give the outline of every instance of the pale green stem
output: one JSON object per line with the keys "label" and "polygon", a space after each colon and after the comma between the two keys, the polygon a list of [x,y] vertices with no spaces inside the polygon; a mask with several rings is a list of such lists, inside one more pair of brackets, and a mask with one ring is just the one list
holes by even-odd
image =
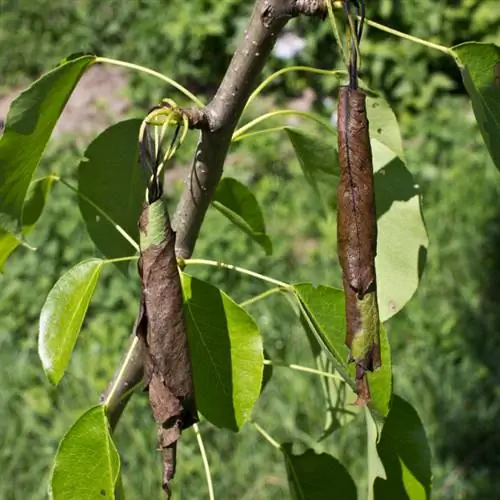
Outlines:
{"label": "pale green stem", "polygon": [[124,67],[148,74],[162,80],[175,88],[187,97],[199,107],[204,107],[204,103],[188,90],[174,80],[158,72],[146,67],[131,63],[123,61],[102,57],[97,57],[96,62],[100,63],[104,63]]}
{"label": "pale green stem", "polygon": [[269,435],[260,425],[253,421],[251,421],[252,424],[261,435],[274,447],[279,450],[281,449],[281,446],[279,442],[278,442]]}
{"label": "pale green stem", "polygon": [[327,7],[329,20],[331,25],[333,34],[339,48],[340,53],[345,65],[348,66],[348,61],[346,53],[342,44],[341,38],[338,29],[334,13],[331,2],[327,0]]}
{"label": "pale green stem", "polygon": [[234,132],[232,137],[232,141],[235,142],[239,140],[239,136],[243,135],[246,131],[260,123],[266,120],[278,116],[285,115],[289,115],[300,116],[314,121],[325,127],[332,131],[331,125],[323,119],[312,114],[308,112],[290,109],[286,109],[284,110],[279,110],[264,114],[255,119],[251,121]]}
{"label": "pale green stem", "polygon": [[[107,394],[106,398],[103,403],[106,408],[108,407],[109,403],[114,397],[114,395],[118,389],[122,381],[123,377],[131,358],[136,355],[135,351],[140,341],[139,336],[134,336],[133,340],[127,352],[125,359],[121,365],[121,369],[113,381],[113,384]],[[122,395],[123,400],[130,392],[134,390],[136,386],[134,387],[130,387],[129,391]]]}
{"label": "pale green stem", "polygon": [[54,176],[54,180],[57,180],[64,185],[74,192],[85,201],[89,204],[103,217],[129,242],[135,251],[139,251],[139,246],[127,232],[119,225],[105,212],[97,205],[85,195],[82,193],[75,187],[60,177]]}
{"label": "pale green stem", "polygon": [[326,372],[321,370],[304,366],[303,365],[283,363],[269,360],[264,360],[264,365],[270,365],[278,367],[288,368],[292,370],[303,372],[316,375],[327,378],[338,380],[344,380],[339,374]]}
{"label": "pale green stem", "polygon": [[271,295],[277,293],[281,292],[283,290],[279,287],[275,287],[275,288],[270,289],[263,292],[240,303],[239,305],[242,307],[246,307]]}
{"label": "pale green stem", "polygon": [[317,68],[306,66],[291,66],[289,67],[283,68],[275,72],[266,78],[252,93],[248,99],[244,109],[246,110],[249,106],[252,101],[261,93],[264,88],[270,84],[273,80],[277,78],[283,74],[294,71],[299,72],[307,72],[319,74],[329,76],[335,76],[347,73],[343,70],[330,70]]}
{"label": "pale green stem", "polygon": [[365,19],[365,23],[370,26],[398,37],[404,39],[414,42],[419,44],[433,49],[438,50],[448,55],[453,56],[452,50],[442,45],[433,43],[411,35],[404,33],[371,20]]}
{"label": "pale green stem", "polygon": [[248,275],[261,280],[278,286],[286,289],[290,289],[290,285],[281,281],[260,274],[250,270],[229,264],[219,261],[208,260],[204,259],[184,259],[183,262],[186,265],[203,265],[227,269],[232,270],[238,272],[242,274]]}
{"label": "pale green stem", "polygon": [[202,459],[206,477],[209,497],[209,500],[215,500],[215,498],[210,468],[206,451],[201,434],[199,428],[198,424],[194,423],[193,426],[194,431],[196,436]]}
{"label": "pale green stem", "polygon": [[252,137],[263,134],[276,132],[283,131],[284,127],[285,126],[281,126],[277,127],[273,127],[265,129],[262,129],[242,135],[238,137],[237,142],[239,142]]}

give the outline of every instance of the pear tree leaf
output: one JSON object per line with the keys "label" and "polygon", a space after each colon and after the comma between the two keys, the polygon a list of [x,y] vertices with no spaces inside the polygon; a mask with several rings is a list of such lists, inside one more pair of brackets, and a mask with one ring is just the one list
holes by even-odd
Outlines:
{"label": "pear tree leaf", "polygon": [[484,141],[496,167],[500,169],[500,143],[498,139],[500,135],[500,47],[494,44],[488,43],[467,42],[452,48],[452,53],[461,72],[464,85],[471,100],[475,117]]}
{"label": "pear tree leaf", "polygon": [[55,459],[50,480],[50,495],[53,500],[85,500],[103,498],[115,498],[114,492],[119,475],[120,465],[119,455],[111,437],[109,425],[104,406],[99,405],[91,408],[81,415],[61,440]]}
{"label": "pear tree leaf", "polygon": [[[79,207],[89,235],[100,252],[109,259],[126,257],[135,254],[134,242],[138,245],[139,237],[138,220],[145,197],[145,185],[138,162],[138,138],[141,119],[130,119],[112,125],[95,138],[85,151],[84,158],[78,166],[78,176]],[[126,275],[130,266],[125,262],[118,262],[114,264]]]}
{"label": "pear tree leaf", "polygon": [[235,179],[228,177],[224,177],[220,182],[213,199],[212,204],[215,208],[263,248],[267,255],[272,255],[272,244],[270,239],[266,232],[265,224],[262,212],[255,197],[249,188]]}
{"label": "pear tree leaf", "polygon": [[249,314],[221,290],[183,272],[181,278],[184,297],[184,309],[187,326],[197,406],[200,412],[212,423],[217,426],[237,431],[250,416],[253,407],[260,394],[263,380],[263,349],[262,338],[255,322]]}
{"label": "pear tree leaf", "polygon": [[21,220],[24,202],[30,183],[54,128],[70,96],[84,72],[96,60],[95,56],[84,56],[64,63],[44,75],[23,92],[13,101],[7,116],[4,132],[0,139],[0,227],[20,237],[22,232]]}
{"label": "pear tree leaf", "polygon": [[290,492],[292,500],[329,500],[336,498],[347,500],[357,500],[356,486],[352,478],[342,464],[334,457],[326,453],[317,453],[310,449],[299,455],[292,452],[292,443],[285,443],[281,447],[284,458]]}
{"label": "pear tree leaf", "polygon": [[57,385],[62,378],[68,365],[85,317],[89,305],[100,275],[104,261],[100,259],[89,259],[78,264],[62,275],[50,291],[40,314],[39,328],[38,351],[44,370],[51,383]]}
{"label": "pear tree leaf", "polygon": [[[31,232],[42,213],[54,180],[53,176],[48,176],[36,180],[31,183],[25,198],[22,217],[22,234],[24,238]],[[0,272],[2,272],[6,261],[12,252],[22,243],[15,235],[0,228]]]}
{"label": "pear tree leaf", "polygon": [[409,403],[399,396],[394,396],[389,414],[382,429],[381,436],[377,446],[378,454],[384,466],[386,473],[386,480],[376,478],[374,485],[375,498],[381,500],[389,498],[407,498],[413,500],[428,500],[430,497],[432,481],[431,462],[431,454],[424,427],[416,411]]}

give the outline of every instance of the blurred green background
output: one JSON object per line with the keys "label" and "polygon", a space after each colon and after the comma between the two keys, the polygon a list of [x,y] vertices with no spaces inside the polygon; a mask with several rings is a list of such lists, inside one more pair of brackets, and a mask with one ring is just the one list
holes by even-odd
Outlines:
{"label": "blurred green background", "polygon": [[[363,43],[363,77],[371,87],[385,94],[400,118],[409,168],[423,190],[423,208],[430,239],[427,265],[420,289],[406,308],[387,324],[393,350],[395,389],[416,407],[426,427],[433,455],[434,499],[495,499],[500,488],[500,428],[500,309],[500,176],[485,151],[456,67],[444,55],[369,28]],[[38,316],[46,294],[63,271],[95,253],[83,226],[74,195],[57,184],[31,241],[39,247],[37,253],[21,248],[11,257],[0,280],[0,499],[45,499],[50,466],[60,437],[83,410],[97,401],[117,365],[135,317],[138,283],[108,268],[100,282],[67,376],[56,390],[46,383],[36,351]],[[208,99],[219,82],[252,4],[235,0],[116,1],[6,0],[0,2],[0,114],[13,95],[68,54],[84,50],[157,68]],[[336,236],[322,217],[314,195],[305,185],[292,152],[282,136],[269,136],[242,143],[231,151],[225,172],[251,184],[262,206],[275,251],[270,258],[213,210],[208,213],[194,256],[217,259],[248,267],[286,281],[309,281],[338,285],[338,267],[334,252]],[[217,499],[288,499],[284,467],[279,454],[248,425],[237,435],[200,423],[208,452]],[[500,42],[500,11],[497,0],[384,0],[368,3],[369,17],[397,29],[449,46],[468,40]],[[78,161],[90,137],[123,116],[141,116],[161,97],[174,96],[154,80],[123,72],[115,80],[99,75],[114,82],[108,95],[101,95],[101,86],[89,80],[97,112],[87,116],[65,117],[66,124],[50,145],[39,173],[53,172],[75,179]],[[323,430],[321,388],[318,379],[277,368],[253,415],[276,439],[312,446]],[[129,406],[116,433],[128,499],[162,498],[160,463],[155,447],[155,430],[144,395],[137,395]],[[330,68],[338,66],[328,24],[312,19],[292,20],[264,73],[295,63]],[[273,359],[312,364],[306,339],[287,302],[279,296],[250,309],[262,327],[267,351]],[[255,109],[268,112],[277,103],[307,105],[324,114],[331,112],[333,81],[291,74],[275,83]],[[194,434],[189,430],[182,438],[174,487],[178,499],[207,498],[203,469]],[[320,446],[337,455],[362,487],[365,470],[362,422],[355,422],[328,437]],[[235,299],[245,299],[263,289],[259,284],[230,272],[196,270],[196,274],[223,287]],[[175,169],[170,196],[178,193],[196,138],[191,139]]]}

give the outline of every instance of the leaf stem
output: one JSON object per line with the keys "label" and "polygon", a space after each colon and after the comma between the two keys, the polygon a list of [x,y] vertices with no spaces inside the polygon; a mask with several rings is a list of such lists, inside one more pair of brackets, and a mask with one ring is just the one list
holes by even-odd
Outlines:
{"label": "leaf stem", "polygon": [[271,295],[282,291],[282,287],[276,287],[265,291],[238,304],[242,307],[246,307]]}
{"label": "leaf stem", "polygon": [[294,71],[301,72],[307,72],[330,76],[345,75],[347,71],[343,70],[332,70],[317,68],[306,66],[291,66],[289,67],[283,68],[275,72],[269,76],[260,84],[257,87],[252,93],[248,99],[244,109],[246,110],[252,102],[262,91],[267,86],[274,80],[283,74]]}
{"label": "leaf stem", "polygon": [[199,424],[193,424],[193,429],[195,433],[197,441],[200,451],[202,459],[206,477],[209,497],[209,500],[215,500],[215,497],[213,487],[212,479],[208,459],[202,437],[199,428]]}
{"label": "leaf stem", "polygon": [[264,129],[260,129],[256,131],[247,133],[247,134],[240,135],[237,140],[238,142],[252,137],[255,136],[268,133],[278,132],[283,131],[285,127],[284,126],[280,126],[278,127],[272,127]]}
{"label": "leaf stem", "polygon": [[183,94],[198,106],[200,107],[204,107],[204,103],[188,90],[174,80],[156,71],[146,67],[139,65],[119,60],[103,57],[97,57],[96,62],[101,63],[110,64],[118,66],[124,67],[148,74],[162,80],[175,88]]}
{"label": "leaf stem", "polygon": [[258,424],[252,420],[251,422],[252,424],[255,428],[272,446],[279,450],[281,450],[281,446],[279,442],[278,442],[274,439]]}
{"label": "leaf stem", "polygon": [[54,180],[58,181],[74,192],[85,201],[89,204],[103,217],[129,242],[135,251],[140,251],[139,246],[131,236],[119,225],[103,210],[89,198],[78,190],[77,188],[58,176],[53,176]]}
{"label": "leaf stem", "polygon": [[292,370],[313,374],[323,377],[338,380],[345,381],[338,373],[331,373],[301,365],[295,364],[289,364],[282,362],[270,361],[272,360],[264,360],[264,364],[279,367],[288,368]]}
{"label": "leaf stem", "polygon": [[365,18],[365,23],[370,26],[398,37],[406,40],[414,42],[419,44],[442,52],[448,55],[453,56],[451,49],[445,46],[438,44],[433,43],[428,41],[405,33],[370,20]]}
{"label": "leaf stem", "polygon": [[261,280],[278,286],[287,289],[291,288],[287,283],[265,276],[253,271],[219,261],[210,260],[204,259],[183,259],[184,264],[189,265],[203,265],[227,269],[232,270],[238,272],[242,274],[248,275]]}
{"label": "leaf stem", "polygon": [[[113,381],[107,393],[103,403],[106,408],[109,408],[110,403],[114,400],[116,392],[122,389],[120,389],[123,382],[125,372],[127,371],[129,365],[132,361],[137,355],[137,351],[140,340],[138,336],[134,336],[133,340],[128,350],[124,360],[121,365],[120,369]],[[136,384],[135,386],[129,388],[127,392],[121,395],[122,400],[140,384]]]}
{"label": "leaf stem", "polygon": [[232,142],[238,141],[240,136],[241,136],[248,130],[252,128],[258,124],[270,118],[283,115],[289,115],[300,116],[312,120],[329,129],[329,130],[333,130],[332,126],[326,121],[322,118],[318,117],[311,113],[303,111],[291,109],[284,109],[271,112],[262,115],[236,130],[233,134],[232,138]]}

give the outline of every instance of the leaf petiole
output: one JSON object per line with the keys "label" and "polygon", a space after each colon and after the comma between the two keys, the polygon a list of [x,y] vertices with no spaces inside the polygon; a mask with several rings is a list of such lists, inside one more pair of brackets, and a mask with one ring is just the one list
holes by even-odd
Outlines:
{"label": "leaf petiole", "polygon": [[250,270],[229,264],[219,261],[210,260],[204,259],[183,259],[183,265],[203,265],[221,268],[232,270],[261,280],[278,286],[285,289],[291,289],[290,285],[286,283]]}

